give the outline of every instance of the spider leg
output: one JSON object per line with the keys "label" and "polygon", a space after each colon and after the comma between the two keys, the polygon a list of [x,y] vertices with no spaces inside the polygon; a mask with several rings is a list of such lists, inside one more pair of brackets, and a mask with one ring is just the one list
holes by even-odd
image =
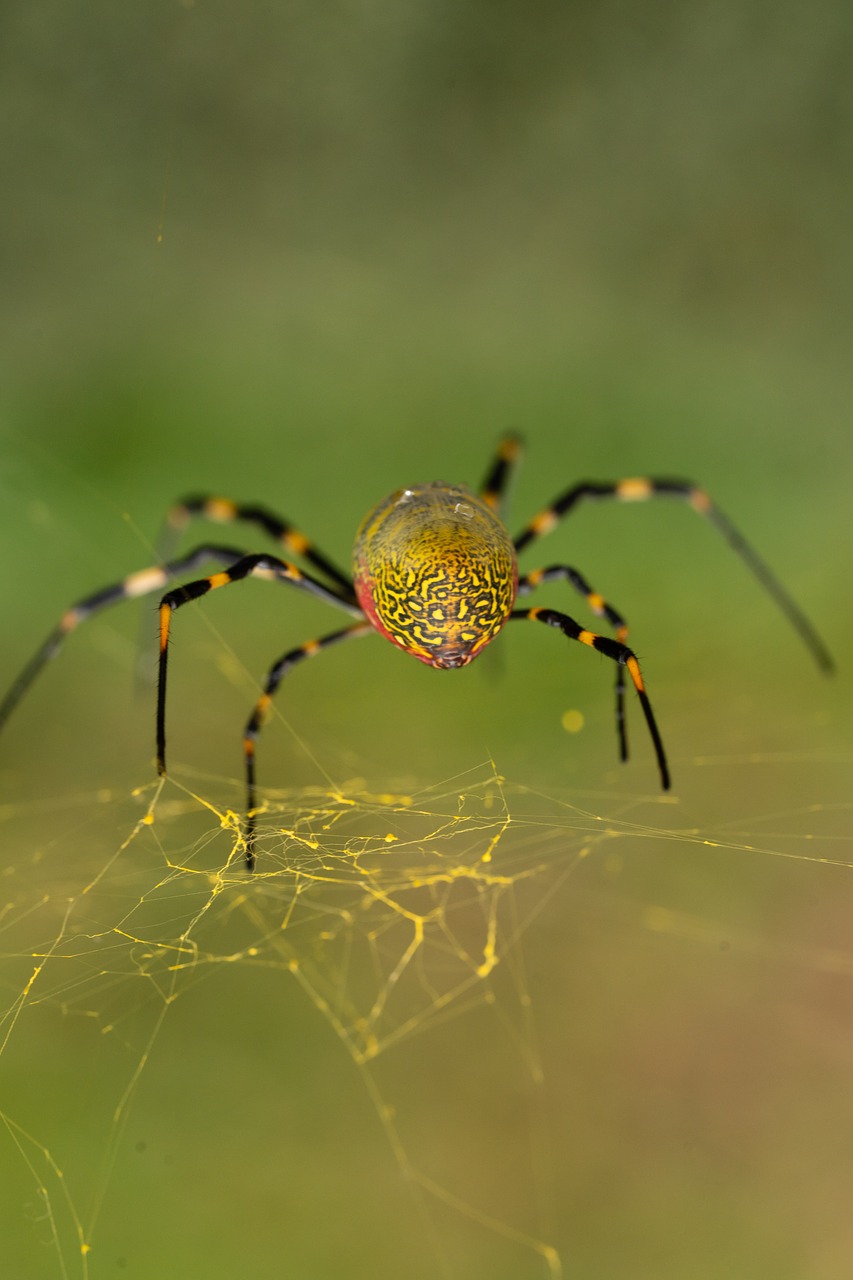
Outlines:
{"label": "spider leg", "polygon": [[89,617],[105,608],[128,599],[144,596],[164,587],[171,580],[211,560],[231,565],[247,554],[242,549],[207,543],[199,546],[181,558],[131,574],[116,584],[107,587],[79,601],[64,613],[57,625],[21,672],[0,704],[0,728],[46,664],[57,654],[67,636]]}
{"label": "spider leg", "polygon": [[[586,600],[589,607],[596,616],[605,618],[614,630],[616,639],[624,644],[628,634],[628,626],[621,614],[593,589],[579,571],[567,565],[556,565],[543,569],[534,570],[519,579],[517,592],[519,596],[528,594],[544,583],[560,580],[568,581]],[[625,713],[625,665],[617,663],[615,686],[616,720],[620,760],[628,760],[627,727]]]}
{"label": "spider leg", "polygon": [[293,525],[265,507],[257,504],[241,504],[220,496],[210,495],[194,495],[183,499],[170,508],[158,546],[161,560],[172,556],[179,536],[193,518],[200,517],[216,523],[230,523],[241,521],[258,527],[290,554],[302,557],[335,585],[337,590],[355,603],[356,599],[352,579],[342,571],[300,531]]}
{"label": "spider leg", "polygon": [[169,640],[172,615],[174,611],[214,590],[251,577],[255,577],[294,586],[349,612],[361,621],[365,619],[360,607],[290,563],[266,554],[245,554],[218,573],[183,584],[162,596],[159,607],[160,645],[158,673],[157,717],[156,728],[157,766],[161,777],[166,772],[165,749],[165,715]]}
{"label": "spider leg", "polygon": [[663,744],[643,681],[638,661],[633,651],[618,640],[596,634],[582,627],[568,615],[546,608],[532,608],[528,610],[514,610],[510,615],[510,619],[530,619],[558,629],[568,638],[593,648],[627,669],[640,701],[654,748],[663,789],[668,790],[670,786],[670,776]]}
{"label": "spider leg", "polygon": [[503,437],[498,446],[495,457],[481,486],[480,495],[482,499],[496,514],[500,515],[504,502],[507,487],[512,474],[521,456],[522,444],[520,438],[512,432]]}
{"label": "spider leg", "polygon": [[712,501],[706,492],[691,482],[683,479],[651,478],[631,478],[608,482],[582,482],[567,490],[532,520],[515,539],[516,552],[520,552],[537,538],[547,533],[579,503],[585,500],[613,499],[624,502],[637,502],[659,497],[677,498],[684,501],[716,527],[772,598],[802,639],[820,668],[827,673],[834,671],[834,662],[825,644],[812,624],[769,567],[740,532]]}
{"label": "spider leg", "polygon": [[265,680],[263,692],[254,707],[245,729],[243,739],[247,796],[246,805],[246,863],[249,870],[253,869],[255,861],[254,845],[255,841],[257,799],[255,765],[255,744],[281,680],[300,662],[341,641],[374,633],[372,623],[362,622],[301,645],[281,656],[270,669]]}
{"label": "spider leg", "polygon": [[[354,606],[357,602],[352,580],[291,523],[259,504],[242,504],[220,496],[202,494],[185,497],[170,508],[157,543],[157,558],[160,563],[168,562],[175,557],[180,535],[194,518],[203,518],[215,523],[226,524],[241,521],[259,528],[287,551],[303,558],[321,572],[338,593]],[[140,631],[138,646],[140,656],[137,671],[138,684],[142,687],[149,685],[151,668],[147,633]]]}

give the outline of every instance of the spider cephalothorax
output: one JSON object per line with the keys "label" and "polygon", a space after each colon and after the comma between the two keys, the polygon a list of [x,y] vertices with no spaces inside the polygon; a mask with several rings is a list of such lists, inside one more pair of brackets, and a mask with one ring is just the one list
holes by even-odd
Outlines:
{"label": "spider cephalothorax", "polygon": [[513,543],[494,511],[469,489],[436,482],[396,491],[372,509],[359,528],[354,549],[354,584],[359,603],[376,629],[396,644],[429,665],[445,669],[465,666],[496,636],[510,616],[516,593],[518,577]]}
{"label": "spider cephalothorax", "polygon": [[[242,736],[247,792],[245,843],[247,866],[253,868],[256,818],[255,742],[281,679],[297,664],[340,641],[377,632],[435,669],[466,666],[498,633],[509,619],[534,619],[603,654],[616,664],[616,718],[620,758],[628,758],[624,708],[626,671],[640,701],[656,757],[662,787],[669,787],[669,769],[635,653],[626,644],[628,629],[623,616],[591,587],[579,570],[560,563],[517,577],[516,554],[557,525],[580,501],[606,499],[634,502],[665,496],[683,499],[716,526],[765,586],[825,670],[833,663],[820,637],[773,574],[702,489],[685,480],[639,478],[575,484],[542,510],[512,541],[499,517],[508,478],[519,453],[519,441],[511,435],[502,441],[478,497],[465,487],[436,483],[397,491],[369,512],[358,533],[354,551],[354,582],[296,528],[265,508],[210,496],[187,498],[169,511],[168,526],[174,539],[195,515],[219,524],[242,521],[259,527],[283,549],[311,566],[316,576],[277,556],[206,542],[175,559],[165,547],[160,565],[133,574],[71,606],[0,702],[0,727],[45,664],[80,623],[110,604],[157,591],[211,561],[223,567],[211,576],[188,580],[164,593],[159,604],[160,646],[156,733],[158,771],[165,775],[165,726],[168,647],[173,611],[213,590],[252,576],[300,588],[351,615],[350,624],[285,652],[270,668]],[[540,607],[513,609],[514,599],[554,581],[570,585],[612,632],[611,637],[588,630],[563,611]]]}

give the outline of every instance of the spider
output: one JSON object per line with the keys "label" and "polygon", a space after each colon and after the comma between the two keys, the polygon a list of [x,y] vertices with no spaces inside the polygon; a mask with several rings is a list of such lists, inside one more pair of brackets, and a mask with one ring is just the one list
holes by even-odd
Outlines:
{"label": "spider", "polygon": [[[156,720],[156,754],[159,775],[166,775],[166,704],[168,644],[174,611],[211,591],[251,577],[300,588],[349,614],[354,622],[286,652],[272,665],[242,735],[246,786],[245,857],[248,870],[254,869],[257,802],[255,745],[281,679],[301,662],[342,641],[377,632],[425,664],[441,670],[465,667],[492,641],[509,620],[533,620],[601,653],[616,664],[616,723],[620,760],[629,758],[624,707],[627,671],[642,708],[664,791],[670,787],[670,775],[663,744],[634,651],[626,645],[628,628],[623,616],[594,589],[577,569],[559,563],[518,576],[517,556],[584,501],[606,499],[635,503],[657,497],[680,498],[715,525],[781,608],[824,672],[833,670],[833,660],[817,632],[769,568],[702,489],[683,479],[636,478],[574,484],[540,512],[512,541],[500,517],[508,481],[520,453],[520,439],[508,434],[501,442],[478,495],[464,486],[433,482],[395,491],[367,514],[356,535],[351,579],[292,525],[264,507],[206,495],[186,498],[169,510],[166,527],[169,545],[159,565],[141,570],[71,606],[0,702],[0,728],[46,663],[81,622],[110,605],[154,592],[211,561],[222,566],[216,574],[187,581],[163,594],[159,606],[160,651]],[[311,565],[317,576],[277,556],[206,541],[175,559],[175,539],[194,516],[225,524],[239,520],[259,527],[285,550]],[[614,633],[608,637],[583,627],[568,614],[548,607],[514,608],[514,602],[545,583],[566,581]]]}

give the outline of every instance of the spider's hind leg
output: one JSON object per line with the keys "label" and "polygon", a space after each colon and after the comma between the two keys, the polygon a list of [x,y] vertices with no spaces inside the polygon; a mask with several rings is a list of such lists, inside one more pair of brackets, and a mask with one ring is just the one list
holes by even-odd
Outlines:
{"label": "spider's hind leg", "polygon": [[645,687],[637,658],[633,651],[620,641],[599,635],[582,627],[571,617],[555,610],[535,607],[527,610],[514,610],[510,615],[510,619],[526,619],[538,621],[561,631],[567,638],[575,640],[596,650],[625,668],[630,676],[642,707],[656,756],[662,788],[667,791],[670,786],[670,774],[663,744]]}
{"label": "spider's hind leg", "polygon": [[255,861],[255,845],[257,806],[257,794],[255,764],[255,745],[270,708],[272,700],[284,676],[302,661],[341,641],[372,633],[374,629],[370,623],[364,622],[334,632],[319,639],[307,642],[283,655],[270,669],[265,680],[263,692],[254,707],[244,731],[243,740],[247,799],[245,832],[246,846],[246,861],[248,869],[253,869]]}
{"label": "spider's hind leg", "polygon": [[[567,565],[554,565],[547,568],[532,571],[518,580],[518,596],[526,595],[543,584],[559,580],[568,581],[585,600],[594,615],[606,619],[614,631],[615,639],[624,646],[628,633],[628,626],[622,615],[599,594],[590,585],[579,571]],[[620,760],[624,762],[629,758],[625,707],[625,665],[620,661],[616,667],[615,688],[615,711]]]}

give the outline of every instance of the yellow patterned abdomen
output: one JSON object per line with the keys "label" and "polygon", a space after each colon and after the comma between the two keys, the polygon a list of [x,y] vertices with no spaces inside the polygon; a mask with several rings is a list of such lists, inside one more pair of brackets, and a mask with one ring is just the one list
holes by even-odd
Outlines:
{"label": "yellow patterned abdomen", "polygon": [[517,569],[513,545],[503,526],[489,507],[465,487],[434,483],[397,491],[371,510],[358,531],[354,548],[354,580],[359,603],[372,624],[391,641],[428,664],[442,669],[465,666],[498,634],[510,615],[517,588]]}

